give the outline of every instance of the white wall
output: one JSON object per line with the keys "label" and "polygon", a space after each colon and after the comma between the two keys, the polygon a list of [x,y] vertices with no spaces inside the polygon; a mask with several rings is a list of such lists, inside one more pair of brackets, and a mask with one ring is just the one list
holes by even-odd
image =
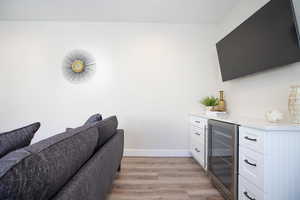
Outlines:
{"label": "white wall", "polygon": [[[263,118],[266,111],[273,108],[277,108],[287,113],[287,105],[288,89],[290,85],[299,83],[300,67],[296,64],[263,72],[227,82],[222,84],[215,47],[215,42],[222,38],[269,0],[255,0],[249,1],[241,0],[226,18],[220,26],[210,25],[186,25],[126,23],[40,22],[0,22],[0,62],[1,66],[0,81],[1,96],[0,101],[0,132],[10,130],[35,121],[41,121],[42,126],[35,138],[35,142],[61,132],[67,127],[75,127],[81,125],[89,115],[98,112],[102,113],[105,117],[116,114],[120,122],[120,128],[126,129],[125,145],[126,149],[153,150],[184,150],[188,148],[188,112],[201,110],[200,106],[197,101],[204,96],[216,93],[218,89],[224,89],[229,110],[233,114]],[[84,49],[90,52],[97,58],[97,73],[89,82],[78,84],[69,83],[62,75],[61,67],[62,61],[67,52],[74,49]]]}
{"label": "white wall", "polygon": [[[257,118],[264,118],[265,112],[271,109],[278,109],[285,113],[286,118],[288,116],[287,111],[288,90],[290,85],[296,84],[300,84],[300,63],[290,65],[278,68],[244,77],[223,83],[221,83],[221,76],[219,73],[220,88],[224,89],[229,110],[234,115],[244,115]],[[239,2],[229,15],[228,15],[220,26],[219,35],[219,39],[220,39],[230,32],[270,0],[253,0],[249,1],[241,0]]]}
{"label": "white wall", "polygon": [[[189,111],[201,109],[197,101],[204,95],[213,94],[217,89],[218,69],[214,44],[216,40],[216,26],[210,25],[178,25],[156,24],[94,23],[56,22],[0,22],[0,61],[1,65],[0,82],[1,97],[0,102],[0,131],[6,131],[36,121],[41,121],[42,125],[34,140],[37,141],[63,131],[67,127],[75,127],[81,125],[89,115],[98,112],[102,113],[105,117],[116,114],[119,118],[120,128],[124,128],[126,133],[125,142],[126,148],[135,149],[188,149],[188,124],[187,119]],[[94,55],[97,60],[97,74],[89,82],[80,84],[71,84],[62,76],[61,65],[63,59],[67,52],[74,49],[85,49]]]}

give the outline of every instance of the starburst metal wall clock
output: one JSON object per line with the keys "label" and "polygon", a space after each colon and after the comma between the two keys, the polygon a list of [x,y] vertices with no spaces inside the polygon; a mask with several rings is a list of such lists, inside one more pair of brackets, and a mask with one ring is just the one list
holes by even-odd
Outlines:
{"label": "starburst metal wall clock", "polygon": [[63,73],[66,78],[67,79],[71,82],[76,83],[84,81],[90,78],[94,75],[96,68],[96,62],[93,56],[89,53],[83,50],[74,50],[70,52],[69,52],[63,61]]}

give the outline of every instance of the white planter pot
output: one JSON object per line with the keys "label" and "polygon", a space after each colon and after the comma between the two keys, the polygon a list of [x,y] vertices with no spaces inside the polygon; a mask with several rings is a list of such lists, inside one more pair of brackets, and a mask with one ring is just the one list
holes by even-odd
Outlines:
{"label": "white planter pot", "polygon": [[213,106],[207,106],[206,108],[206,112],[211,112],[213,108]]}

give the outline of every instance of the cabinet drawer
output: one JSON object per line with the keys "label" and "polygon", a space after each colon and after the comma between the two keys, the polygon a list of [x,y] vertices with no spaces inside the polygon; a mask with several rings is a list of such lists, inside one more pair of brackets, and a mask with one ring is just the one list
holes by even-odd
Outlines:
{"label": "cabinet drawer", "polygon": [[257,152],[264,153],[264,133],[265,132],[254,129],[247,128],[241,127],[239,129],[239,141],[240,145],[248,148],[253,150]]}
{"label": "cabinet drawer", "polygon": [[205,149],[204,144],[200,143],[196,141],[191,141],[191,152],[193,156],[196,160],[204,169],[205,167]]}
{"label": "cabinet drawer", "polygon": [[190,122],[192,126],[198,127],[200,128],[204,128],[206,123],[207,123],[207,120],[202,118],[191,116],[190,118]]}
{"label": "cabinet drawer", "polygon": [[239,194],[239,200],[264,200],[264,193],[254,185],[245,179],[243,177],[239,176],[239,188],[238,186]]}
{"label": "cabinet drawer", "polygon": [[204,144],[205,142],[205,134],[204,129],[200,129],[193,126],[191,126],[190,131],[191,136],[191,140],[196,140]]}
{"label": "cabinet drawer", "polygon": [[264,157],[263,155],[246,148],[240,147],[239,150],[239,174],[243,176],[246,179],[254,184],[259,188],[264,191]]}

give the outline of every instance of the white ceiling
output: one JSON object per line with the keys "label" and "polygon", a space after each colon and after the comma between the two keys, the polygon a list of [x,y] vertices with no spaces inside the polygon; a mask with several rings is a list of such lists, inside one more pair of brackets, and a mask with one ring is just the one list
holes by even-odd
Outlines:
{"label": "white ceiling", "polygon": [[51,20],[94,21],[117,22],[150,22],[173,23],[217,23],[227,14],[238,0],[0,0],[0,20]]}

